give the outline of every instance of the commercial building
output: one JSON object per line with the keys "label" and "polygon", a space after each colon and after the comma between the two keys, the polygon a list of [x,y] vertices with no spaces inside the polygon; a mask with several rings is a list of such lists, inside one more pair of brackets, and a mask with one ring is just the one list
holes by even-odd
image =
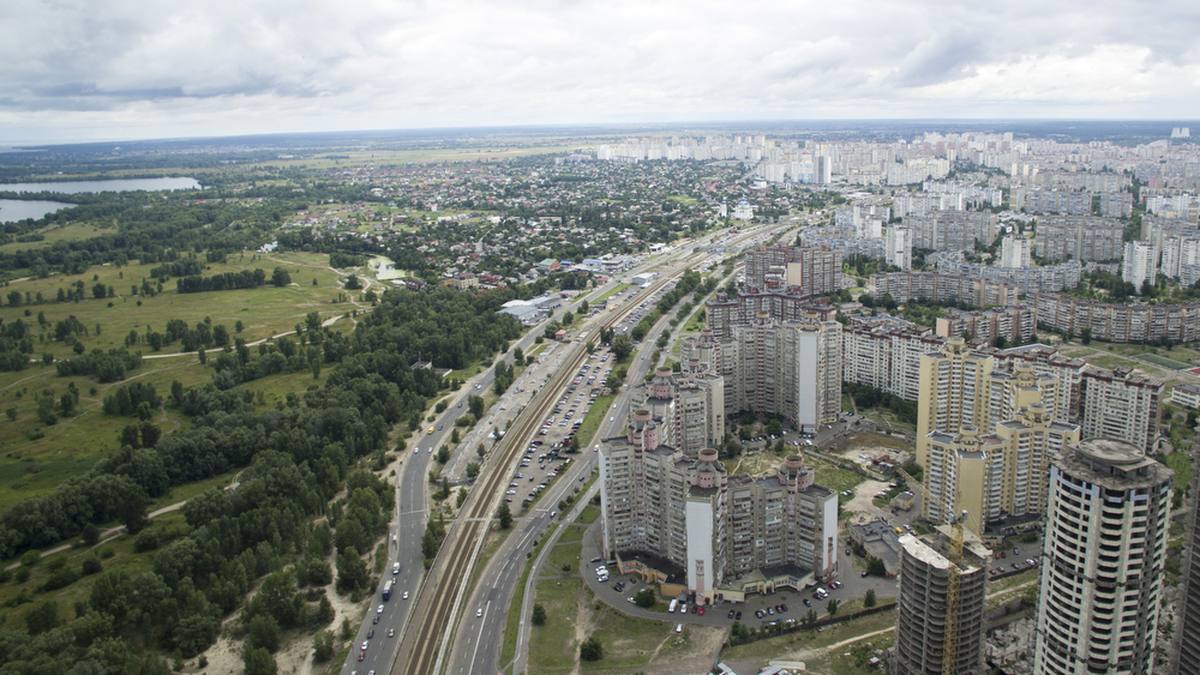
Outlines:
{"label": "commercial building", "polygon": [[1144,283],[1154,284],[1157,271],[1157,250],[1150,242],[1142,241],[1131,241],[1125,244],[1121,270],[1123,280],[1140,290]]}
{"label": "commercial building", "polygon": [[713,448],[703,449],[693,458],[659,442],[658,428],[647,409],[634,411],[625,436],[604,440],[600,453],[601,502],[603,518],[603,544],[606,554],[617,559],[621,574],[640,574],[645,580],[695,593],[698,604],[707,604],[722,599],[741,599],[746,593],[773,590],[779,583],[799,589],[817,579],[828,579],[837,574],[837,494],[813,483],[813,474],[797,455],[788,457],[772,478],[729,477]]}
{"label": "commercial building", "polygon": [[1039,605],[1035,629],[1034,672],[1052,675],[1081,675],[1093,673],[1149,674],[1155,672],[1154,661],[1169,526],[1172,472],[1129,444],[1105,439],[1085,441],[1067,450],[1052,463],[1040,575]]}
{"label": "commercial building", "polygon": [[940,526],[936,535],[923,539],[910,535],[901,536],[901,573],[896,608],[896,637],[893,658],[894,672],[898,675],[924,675],[950,672],[959,675],[981,675],[984,671],[984,641],[986,633],[986,593],[987,571],[991,553],[976,537],[964,531],[961,553],[955,552],[951,527]]}
{"label": "commercial building", "polygon": [[1129,368],[1104,369],[1096,367],[1089,367],[1084,370],[1082,378],[1082,411],[1081,422],[1083,439],[1104,438],[1125,441],[1145,452],[1153,451],[1159,430],[1163,383],[1144,376]]}

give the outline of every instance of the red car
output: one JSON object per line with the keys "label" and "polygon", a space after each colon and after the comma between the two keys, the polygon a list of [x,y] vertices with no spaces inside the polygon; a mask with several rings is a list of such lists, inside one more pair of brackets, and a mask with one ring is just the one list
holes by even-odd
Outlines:
{"label": "red car", "polygon": [[704,606],[700,606],[697,610],[697,614],[701,616],[703,616],[705,612],[705,608]]}

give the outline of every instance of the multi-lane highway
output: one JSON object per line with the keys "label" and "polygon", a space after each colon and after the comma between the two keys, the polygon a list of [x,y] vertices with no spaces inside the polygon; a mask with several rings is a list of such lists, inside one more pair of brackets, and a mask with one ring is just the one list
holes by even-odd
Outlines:
{"label": "multi-lane highway", "polygon": [[[455,616],[462,612],[465,621],[481,609],[494,622],[508,607],[492,607],[485,599],[479,607],[463,608],[472,602],[467,580],[515,459],[545,413],[578,365],[588,338],[595,340],[601,327],[614,324],[688,268],[709,256],[693,252],[693,246],[706,246],[716,241],[734,246],[764,236],[778,227],[763,227],[735,236],[709,235],[694,242],[684,242],[650,258],[630,272],[658,269],[661,276],[626,305],[611,308],[588,320],[580,343],[560,345],[573,351],[557,361],[564,366],[543,384],[543,373],[529,369],[520,379],[534,398],[488,458],[459,516],[451,525],[429,580],[423,568],[420,544],[426,521],[426,488],[431,452],[449,439],[454,420],[462,414],[468,394],[492,385],[493,372],[490,368],[470,380],[428,429],[414,437],[415,444],[397,473],[397,510],[390,531],[387,573],[399,562],[392,599],[383,603],[377,591],[342,672],[431,672],[442,663]],[[494,572],[499,578],[519,573],[523,553],[549,521],[549,513],[591,465],[582,458],[571,467],[570,478],[562,475],[540,502],[543,506],[518,522],[517,535],[505,541],[506,554],[493,557],[501,567],[511,558],[510,571],[500,567]],[[478,631],[473,648],[498,650],[500,637],[480,639]],[[528,352],[541,329],[535,327],[515,344]],[[519,407],[507,396],[502,400],[512,413]],[[481,587],[492,573],[485,569]],[[397,637],[387,637],[390,628]],[[374,609],[382,603],[382,613]],[[368,650],[359,649],[367,641]]]}

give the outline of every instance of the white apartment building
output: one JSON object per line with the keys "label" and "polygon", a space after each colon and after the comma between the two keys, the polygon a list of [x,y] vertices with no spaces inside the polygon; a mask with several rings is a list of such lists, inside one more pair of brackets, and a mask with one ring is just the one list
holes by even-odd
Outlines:
{"label": "white apartment building", "polygon": [[1082,374],[1082,408],[1081,425],[1084,439],[1104,438],[1124,441],[1145,452],[1153,451],[1158,435],[1163,383],[1143,376],[1127,367],[1110,370],[1088,366]]}
{"label": "white apartment building", "polygon": [[1200,236],[1176,236],[1165,237],[1162,244],[1161,270],[1164,275],[1178,279],[1182,276],[1185,267],[1200,265]]}
{"label": "white apartment building", "polygon": [[1143,283],[1148,282],[1154,285],[1157,267],[1157,250],[1150,242],[1142,241],[1131,241],[1125,244],[1122,262],[1122,280],[1132,284],[1140,291]]}
{"label": "white apartment building", "polygon": [[1032,266],[1032,239],[1014,233],[1004,237],[1001,244],[1001,254],[999,262],[1000,267],[1012,269],[1026,268]]}
{"label": "white apartment building", "polygon": [[894,224],[887,227],[884,247],[885,261],[889,264],[905,270],[912,270],[912,248],[913,242],[911,230],[907,226]]}
{"label": "white apartment building", "polygon": [[1089,440],[1068,449],[1052,463],[1049,476],[1048,504],[1040,572],[1040,591],[1036,623],[1033,673],[1050,675],[1127,674],[1148,675],[1155,672],[1154,659],[1169,527],[1172,472],[1129,444],[1110,440]]}

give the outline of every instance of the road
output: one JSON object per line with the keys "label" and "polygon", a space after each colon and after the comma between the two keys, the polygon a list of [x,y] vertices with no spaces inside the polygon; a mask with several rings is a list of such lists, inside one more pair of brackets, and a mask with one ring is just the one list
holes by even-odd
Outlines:
{"label": "road", "polygon": [[[494,383],[494,365],[472,377],[452,395],[447,407],[432,423],[425,422],[414,436],[411,448],[397,472],[396,489],[396,506],[389,529],[388,558],[383,583],[389,578],[394,581],[393,595],[386,603],[378,590],[354,639],[354,644],[342,669],[343,674],[389,671],[395,661],[410,613],[425,579],[421,542],[428,515],[427,477],[435,450],[449,442],[455,420],[466,411],[468,396],[486,391]],[[477,427],[504,427],[503,420],[516,416],[522,405],[539,391],[543,369],[535,366],[527,369],[485,415],[485,423]],[[528,353],[544,329],[545,322],[531,327],[504,355],[508,361],[517,347]],[[474,457],[475,444],[464,441],[455,449],[450,468],[465,466],[467,460]],[[548,352],[571,346],[554,343]],[[598,290],[603,291],[619,283],[615,279]],[[400,565],[399,574],[389,575],[396,562]],[[555,359],[545,367],[553,369],[559,360]],[[388,629],[394,629],[396,637],[387,637]],[[364,641],[369,645],[365,653],[360,648]],[[558,503],[556,498],[541,503]],[[544,512],[539,517],[548,518]]]}
{"label": "road", "polygon": [[[509,433],[483,463],[479,485],[472,489],[459,515],[451,524],[430,576],[424,570],[420,543],[427,515],[427,477],[432,450],[446,442],[468,394],[491,385],[493,373],[490,368],[467,381],[445,411],[436,417],[433,433],[417,433],[413,449],[397,473],[397,506],[390,529],[388,568],[399,562],[394,594],[389,602],[373,601],[354,644],[369,643],[361,661],[356,660],[361,650],[352,649],[342,672],[431,672],[439,665],[449,637],[446,633],[465,598],[466,582],[475,563],[474,558],[487,531],[516,453],[535,429],[554,393],[562,391],[566,376],[579,366],[574,362],[542,387],[527,387],[537,398],[515,421]],[[651,295],[705,254],[691,254],[693,246],[706,246],[712,242],[738,244],[767,234],[778,227],[764,227],[735,237],[708,235],[700,240],[682,242],[662,254],[650,257],[627,274],[675,263],[672,273],[662,275],[639,298]],[[626,313],[625,308],[612,309],[587,322],[594,338],[599,328]],[[527,350],[542,330],[537,325],[515,344]],[[583,344],[568,344],[576,352],[583,353]],[[388,628],[396,630],[397,638],[386,638]],[[406,629],[413,616],[419,616],[410,632]],[[529,519],[549,518],[535,511]],[[545,498],[544,504],[557,504],[557,499]],[[402,638],[410,645],[401,654]],[[382,604],[382,611],[377,614],[374,608]],[[615,278],[605,289],[618,282]]]}
{"label": "road", "polygon": [[[532,517],[517,524],[515,533],[506,540],[492,557],[482,577],[483,581],[471,595],[465,611],[456,631],[447,672],[457,675],[506,671],[512,666],[512,672],[521,673],[527,670],[528,640],[533,598],[532,592],[542,564],[562,529],[576,518],[590,496],[599,491],[597,485],[572,508],[571,514],[563,516],[557,525],[546,518],[547,513],[556,509],[562,494],[552,493],[540,503],[544,505]],[[579,461],[572,465],[565,476],[565,487],[579,484],[580,479],[590,473],[596,464],[599,440],[622,433],[633,389],[626,385],[615,397],[590,446],[582,450]],[[655,340],[669,324],[672,313],[667,313],[645,337],[628,370],[627,383],[637,383],[656,366],[652,361]],[[521,602],[522,607],[514,663],[498,664],[503,642],[509,605],[515,601]],[[524,587],[518,588],[525,560],[543,536],[552,537],[536,559]]]}

